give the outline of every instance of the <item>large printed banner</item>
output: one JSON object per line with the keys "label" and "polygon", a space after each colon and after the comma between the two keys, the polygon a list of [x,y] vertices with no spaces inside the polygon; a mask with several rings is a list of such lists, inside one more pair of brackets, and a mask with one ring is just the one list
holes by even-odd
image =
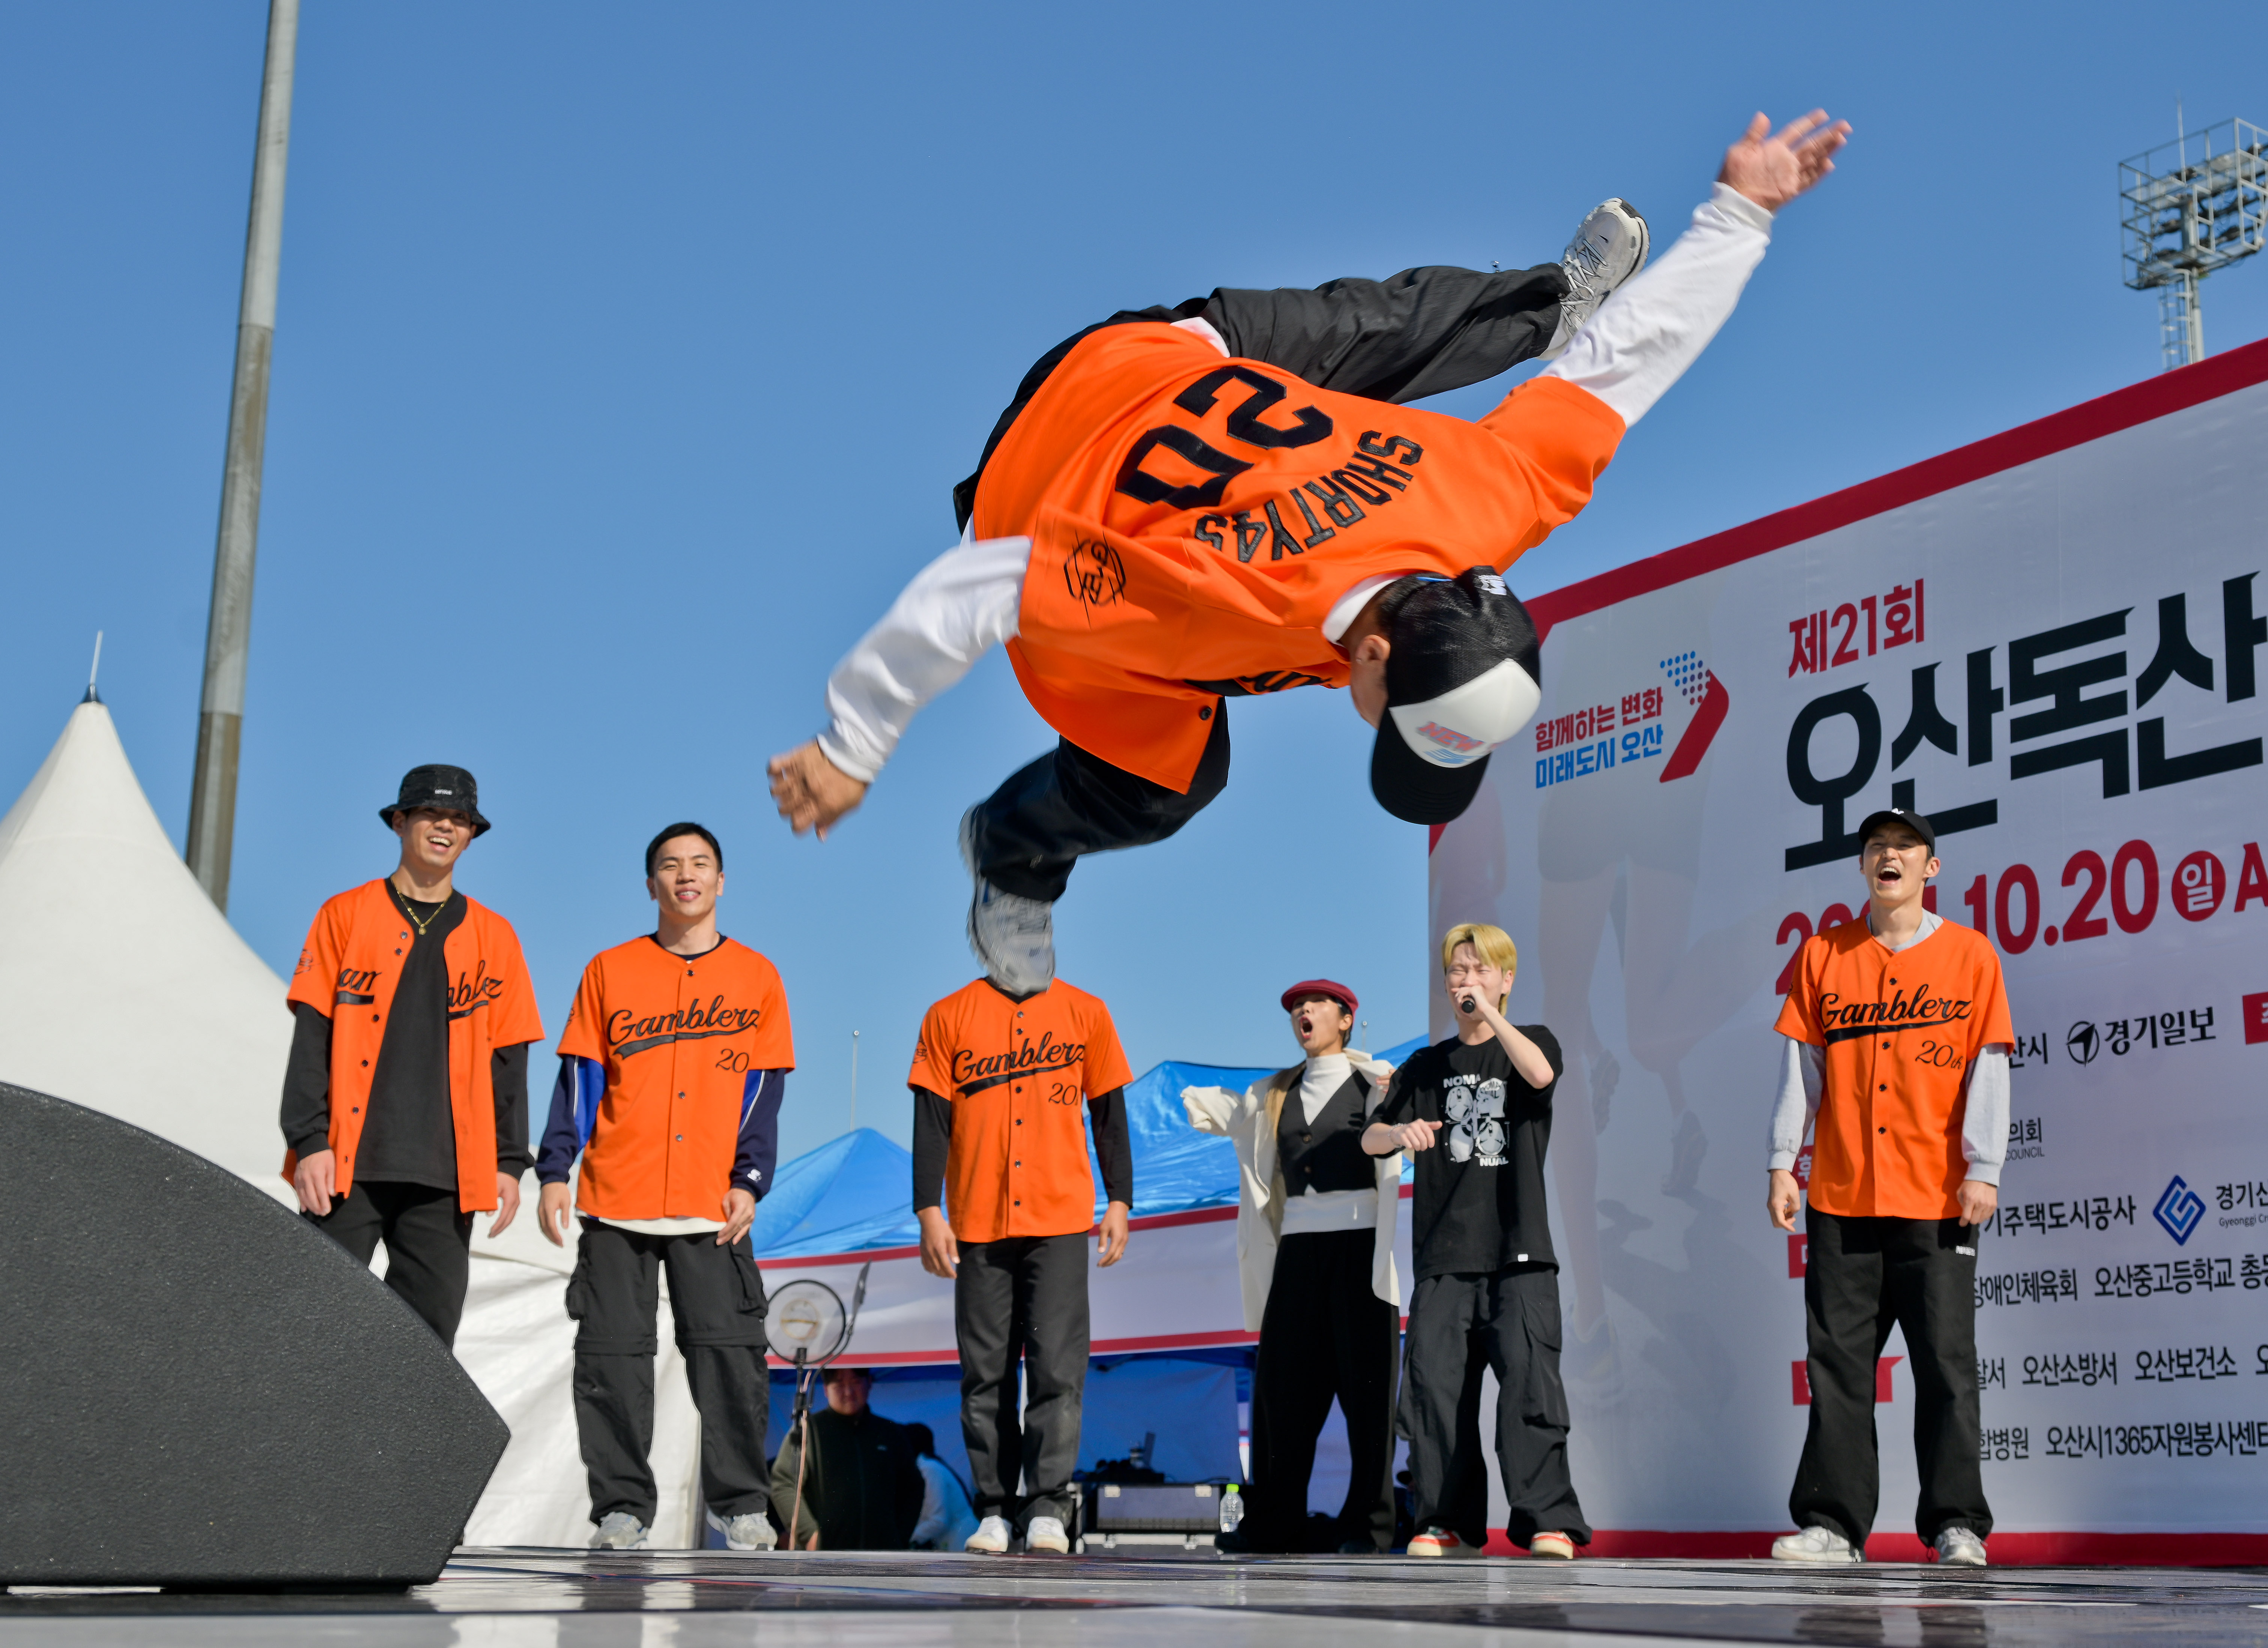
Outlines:
{"label": "large printed banner", "polygon": [[[1594,1524],[1610,1530],[1780,1529],[1805,1423],[1802,1244],[1768,1226],[1764,1142],[1779,1050],[1771,1025],[1800,942],[1864,907],[1854,825],[1876,807],[1918,808],[1940,830],[1939,913],[1988,934],[2003,957],[2020,1044],[2000,1215],[1982,1236],[1977,1300],[1986,1487],[2002,1531],[2268,1533],[2268,344],[2258,344],[1531,603],[1546,624],[1544,706],[1531,732],[1497,755],[1479,800],[1432,854],[1431,927],[1494,919],[1521,947],[1513,1019],[1550,1024],[1569,1053],[1550,1145],[1577,1483]],[[1883,1533],[1912,1528],[1911,1378],[1894,1334],[1879,1379]]]}

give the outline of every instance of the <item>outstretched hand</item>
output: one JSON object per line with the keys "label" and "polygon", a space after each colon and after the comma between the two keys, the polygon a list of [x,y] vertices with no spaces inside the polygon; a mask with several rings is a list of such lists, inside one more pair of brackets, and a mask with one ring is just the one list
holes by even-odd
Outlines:
{"label": "outstretched hand", "polygon": [[1832,156],[1847,143],[1852,129],[1847,122],[1829,122],[1824,110],[1814,110],[1771,135],[1769,118],[1760,112],[1754,116],[1742,138],[1729,148],[1718,179],[1767,211],[1776,211],[1815,185],[1834,168]]}
{"label": "outstretched hand", "polygon": [[768,765],[770,791],[779,814],[798,835],[814,829],[819,839],[824,841],[833,825],[861,802],[869,785],[839,771],[813,740],[792,751],[773,757]]}

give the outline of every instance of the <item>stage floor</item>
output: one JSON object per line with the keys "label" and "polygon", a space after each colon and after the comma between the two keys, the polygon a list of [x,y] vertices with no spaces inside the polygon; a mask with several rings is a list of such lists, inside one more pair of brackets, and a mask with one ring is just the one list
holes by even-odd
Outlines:
{"label": "stage floor", "polygon": [[463,1548],[437,1584],[405,1593],[257,1595],[16,1590],[0,1600],[0,1648],[110,1648],[164,1643],[222,1648],[710,1648],[751,1644],[779,1648],[1227,1648],[1297,1643],[1300,1648],[1595,1648],[1678,1642],[1916,1645],[1940,1648],[2149,1642],[2268,1644],[2268,1571],[2039,1568],[1977,1570],[1889,1564],[1810,1571],[1764,1562],[1592,1561],[1225,1558],[1206,1555],[1051,1558],[865,1555],[602,1554],[532,1548]]}

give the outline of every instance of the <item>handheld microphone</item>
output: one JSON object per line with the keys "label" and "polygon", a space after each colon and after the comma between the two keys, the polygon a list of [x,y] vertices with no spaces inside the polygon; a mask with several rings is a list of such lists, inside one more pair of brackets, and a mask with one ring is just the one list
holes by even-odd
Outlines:
{"label": "handheld microphone", "polygon": [[1476,1010],[1476,1001],[1472,996],[1469,995],[1462,999],[1461,1010],[1467,1015],[1472,1015]]}

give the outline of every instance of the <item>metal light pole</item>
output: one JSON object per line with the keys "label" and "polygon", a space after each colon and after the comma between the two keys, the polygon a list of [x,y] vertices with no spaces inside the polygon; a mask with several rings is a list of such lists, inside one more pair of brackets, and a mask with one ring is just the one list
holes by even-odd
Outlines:
{"label": "metal light pole", "polygon": [[2246,120],[2224,121],[2198,133],[2189,133],[2177,107],[2177,138],[2122,163],[2120,172],[2125,284],[2138,290],[2156,290],[2160,299],[2161,363],[2169,370],[2205,358],[2199,288],[2204,277],[2260,252],[2268,243],[2268,130]]}
{"label": "metal light pole", "polygon": [[298,0],[270,0],[238,333],[186,858],[201,885],[224,912],[227,902],[277,284]]}
{"label": "metal light pole", "polygon": [[856,1113],[857,1105],[858,1053],[860,1031],[855,1030],[851,1032],[852,1041],[850,1068],[850,1124],[852,1130],[857,1128]]}

